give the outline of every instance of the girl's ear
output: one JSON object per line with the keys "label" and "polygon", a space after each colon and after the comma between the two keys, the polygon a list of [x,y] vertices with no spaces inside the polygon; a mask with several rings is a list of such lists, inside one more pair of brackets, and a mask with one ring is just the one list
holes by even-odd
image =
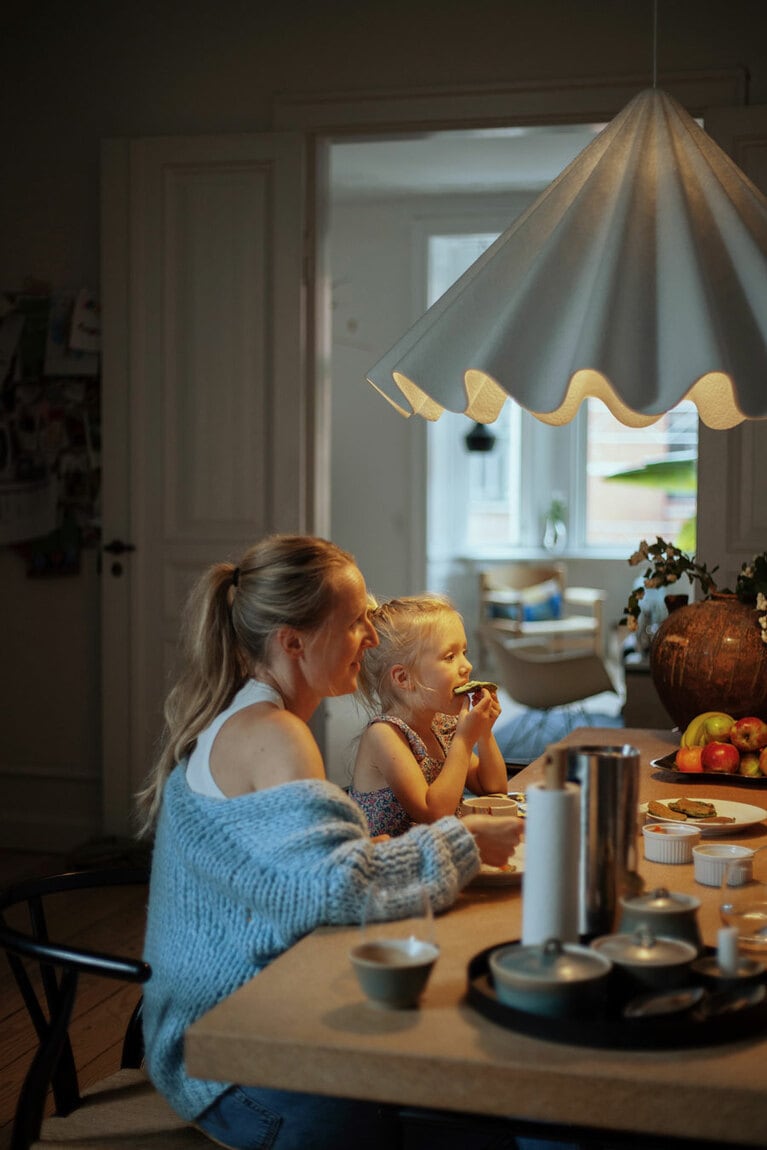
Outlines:
{"label": "girl's ear", "polygon": [[390,675],[393,685],[400,690],[408,690],[411,686],[411,678],[410,673],[404,665],[396,664],[390,669]]}

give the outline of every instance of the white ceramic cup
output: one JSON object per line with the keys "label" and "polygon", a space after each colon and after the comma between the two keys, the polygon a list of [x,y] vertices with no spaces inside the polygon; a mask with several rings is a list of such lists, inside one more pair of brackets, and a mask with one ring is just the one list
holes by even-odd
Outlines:
{"label": "white ceramic cup", "polygon": [[471,796],[463,799],[458,810],[461,815],[474,814],[487,814],[504,817],[517,815],[517,802],[508,796],[500,794],[492,794],[483,796]]}

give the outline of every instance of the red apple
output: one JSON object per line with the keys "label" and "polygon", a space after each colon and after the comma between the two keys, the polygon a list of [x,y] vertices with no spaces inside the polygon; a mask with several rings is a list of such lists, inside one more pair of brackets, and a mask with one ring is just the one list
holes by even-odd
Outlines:
{"label": "red apple", "polygon": [[732,744],[742,751],[755,751],[767,746],[767,723],[758,717],[748,716],[739,719],[734,723],[729,732],[729,738]]}
{"label": "red apple", "polygon": [[675,758],[675,766],[678,771],[688,773],[703,772],[702,760],[701,762],[703,747],[699,746],[690,746],[688,747],[680,747],[676,753]]}
{"label": "red apple", "polygon": [[701,760],[704,771],[730,774],[738,771],[740,759],[738,749],[730,743],[716,742],[707,743],[702,749]]}
{"label": "red apple", "polygon": [[767,746],[760,751],[759,756],[759,766],[760,770],[763,775],[767,775]]}
{"label": "red apple", "polygon": [[761,775],[759,756],[759,752],[746,752],[740,755],[740,763],[738,773],[743,776],[753,777]]}

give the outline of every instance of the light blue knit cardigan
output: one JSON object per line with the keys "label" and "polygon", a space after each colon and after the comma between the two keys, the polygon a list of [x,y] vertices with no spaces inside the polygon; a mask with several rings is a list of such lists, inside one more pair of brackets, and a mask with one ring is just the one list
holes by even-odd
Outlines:
{"label": "light blue knit cardigan", "polygon": [[226,1088],[227,1084],[188,1077],[183,1067],[183,1038],[186,1027],[315,927],[358,922],[366,889],[373,878],[384,878],[401,893],[395,916],[406,915],[415,907],[415,890],[425,885],[436,911],[451,905],[458,892],[480,868],[475,840],[456,817],[447,817],[380,844],[371,843],[364,815],[339,787],[325,780],[295,781],[234,799],[218,800],[195,793],[186,784],[184,762],[173,771],[166,784],[153,854],[145,952],[153,973],[145,988],[144,1026],[147,1070],[154,1084],[183,1118],[197,1118]]}

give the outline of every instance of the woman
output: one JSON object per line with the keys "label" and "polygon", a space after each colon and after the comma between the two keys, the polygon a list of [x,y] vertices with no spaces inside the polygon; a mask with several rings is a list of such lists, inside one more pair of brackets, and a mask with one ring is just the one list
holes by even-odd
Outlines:
{"label": "woman", "polygon": [[436,911],[449,906],[483,861],[502,866],[520,838],[519,821],[485,816],[448,817],[389,841],[372,841],[363,813],[343,791],[326,779],[322,757],[307,723],[323,698],[354,692],[364,651],[378,642],[369,618],[366,585],[351,556],[326,540],[300,536],[272,536],[251,547],[237,567],[223,562],[207,570],[191,594],[184,622],[185,668],[166,705],[166,733],[160,756],[141,798],[147,834],[156,826],[145,951],[153,972],[145,993],[146,1062],[151,1079],[178,1112],[228,1147],[285,1149],[309,1146],[336,1150],[359,1145],[362,1127],[366,1146],[393,1146],[392,1114],[369,1104],[191,1079],[183,1066],[183,1037],[187,1026],[316,926],[357,922],[370,882],[383,879],[399,891],[395,916],[406,916],[416,905],[418,889],[426,888]]}

